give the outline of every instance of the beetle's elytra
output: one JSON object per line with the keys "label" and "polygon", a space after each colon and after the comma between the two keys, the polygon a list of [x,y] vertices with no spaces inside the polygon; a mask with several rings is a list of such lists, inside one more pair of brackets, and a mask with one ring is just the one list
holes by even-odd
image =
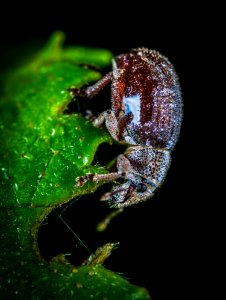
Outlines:
{"label": "beetle's elytra", "polygon": [[113,61],[113,71],[106,75],[94,85],[83,90],[76,89],[72,87],[70,91],[72,95],[76,95],[85,96],[91,98],[97,93],[107,84],[111,81],[111,109],[103,112],[93,122],[94,126],[99,127],[105,124],[106,128],[114,139],[120,143],[127,144],[128,147],[124,154],[119,155],[117,159],[117,171],[106,174],[89,174],[76,178],[77,186],[82,186],[87,180],[98,181],[109,181],[124,177],[124,182],[113,187],[112,191],[102,196],[102,200],[109,200],[112,206],[117,207],[125,207],[148,199],[153,196],[155,189],[161,185],[165,177],[170,164],[170,154],[178,138],[180,130],[182,117],[182,101],[178,79],[173,66],[166,58],[156,51],[143,48],[137,48],[128,53],[117,56]]}

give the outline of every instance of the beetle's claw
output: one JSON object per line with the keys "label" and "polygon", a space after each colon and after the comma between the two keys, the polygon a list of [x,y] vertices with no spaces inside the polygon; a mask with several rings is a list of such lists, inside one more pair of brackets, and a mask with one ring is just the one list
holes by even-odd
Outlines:
{"label": "beetle's claw", "polygon": [[85,118],[90,121],[94,122],[96,118],[92,112],[91,110],[86,110],[85,113]]}
{"label": "beetle's claw", "polygon": [[67,91],[72,95],[70,96],[76,97],[74,96],[79,96],[84,97],[86,95],[84,91],[84,90],[78,88],[72,87],[70,88],[67,89]]}
{"label": "beetle's claw", "polygon": [[84,185],[86,181],[85,182],[84,176],[80,176],[82,177],[77,177],[75,181],[76,181],[76,185],[75,183],[74,187],[80,187]]}
{"label": "beetle's claw", "polygon": [[93,179],[94,175],[92,174],[88,174],[84,176],[77,177],[75,181],[76,181],[75,187],[81,187],[88,181]]}

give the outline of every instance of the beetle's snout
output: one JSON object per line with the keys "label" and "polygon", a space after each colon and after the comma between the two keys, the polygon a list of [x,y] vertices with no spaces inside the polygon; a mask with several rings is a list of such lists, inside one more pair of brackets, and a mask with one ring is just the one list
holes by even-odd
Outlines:
{"label": "beetle's snout", "polygon": [[129,196],[130,192],[130,184],[129,182],[125,182],[125,183],[114,187],[109,193],[105,193],[101,198],[101,201],[109,201],[112,205],[113,206],[117,207],[117,206],[121,207],[123,203],[125,203]]}

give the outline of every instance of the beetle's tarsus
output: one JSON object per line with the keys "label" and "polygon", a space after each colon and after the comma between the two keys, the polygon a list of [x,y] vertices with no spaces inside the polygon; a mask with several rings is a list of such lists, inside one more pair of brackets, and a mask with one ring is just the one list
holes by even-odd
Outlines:
{"label": "beetle's tarsus", "polygon": [[68,91],[71,95],[71,96],[75,97],[76,96],[84,97],[86,96],[86,92],[84,90],[77,88],[72,87],[67,89]]}
{"label": "beetle's tarsus", "polygon": [[85,113],[85,118],[90,121],[93,122],[96,120],[96,116],[93,114],[91,110],[86,110]]}

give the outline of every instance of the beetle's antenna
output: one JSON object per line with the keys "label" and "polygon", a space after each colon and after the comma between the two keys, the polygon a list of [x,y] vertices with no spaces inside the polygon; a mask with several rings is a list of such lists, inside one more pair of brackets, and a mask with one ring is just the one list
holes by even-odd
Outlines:
{"label": "beetle's antenna", "polygon": [[118,215],[123,212],[123,208],[118,208],[120,209],[117,209],[112,212],[105,217],[102,221],[98,223],[96,228],[98,232],[102,232],[102,231],[106,230],[106,229],[112,220],[113,219]]}

